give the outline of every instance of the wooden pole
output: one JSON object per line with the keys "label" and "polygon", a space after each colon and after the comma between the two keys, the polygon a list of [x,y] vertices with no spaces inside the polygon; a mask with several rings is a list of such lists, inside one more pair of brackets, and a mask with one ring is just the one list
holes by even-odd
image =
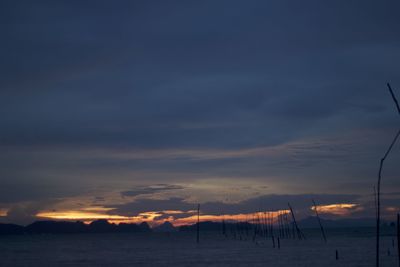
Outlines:
{"label": "wooden pole", "polygon": [[226,228],[225,221],[223,218],[222,223],[222,233],[225,238],[226,236]]}
{"label": "wooden pole", "polygon": [[291,234],[289,222],[288,215],[286,212],[285,217],[285,218],[287,233],[287,237],[290,238],[291,238]]}
{"label": "wooden pole", "polygon": [[375,213],[376,219],[378,215],[377,212],[377,197],[376,188],[377,187],[373,186],[374,200],[375,209]]}
{"label": "wooden pole", "polygon": [[288,205],[291,213],[294,225],[295,226],[298,237],[300,240],[305,238],[304,234],[302,233],[297,224],[295,216],[292,208],[289,202]]}
{"label": "wooden pole", "polygon": [[319,216],[316,203],[315,203],[314,199],[312,199],[313,205],[314,203],[314,208],[319,224],[323,238],[326,244],[327,240],[324,229],[322,225],[322,223]]}
{"label": "wooden pole", "polygon": [[270,217],[270,223],[269,221],[270,225],[270,232],[272,237],[274,238],[275,234],[274,236],[274,224],[273,217],[273,213],[269,213]]}
{"label": "wooden pole", "polygon": [[397,214],[397,245],[398,255],[398,259],[399,263],[398,261],[399,267],[400,267],[400,214]]}
{"label": "wooden pole", "polygon": [[283,233],[282,220],[281,213],[282,212],[278,211],[278,216],[279,232],[279,237],[282,238],[283,238]]}
{"label": "wooden pole", "polygon": [[200,226],[200,218],[199,220],[200,214],[200,204],[198,204],[197,211],[197,236],[196,240],[198,244],[199,242]]}
{"label": "wooden pole", "polygon": [[[376,210],[376,243],[376,267],[379,267],[380,262],[379,258],[380,258],[379,252],[380,254],[380,191],[381,185],[382,173],[384,162],[391,151],[397,140],[400,135],[400,128],[385,153],[383,157],[381,158],[380,163],[378,175],[377,190],[376,201],[377,205]],[[389,83],[387,83],[387,86],[389,90],[393,100],[395,103],[397,110],[400,116],[400,107],[395,95]]]}

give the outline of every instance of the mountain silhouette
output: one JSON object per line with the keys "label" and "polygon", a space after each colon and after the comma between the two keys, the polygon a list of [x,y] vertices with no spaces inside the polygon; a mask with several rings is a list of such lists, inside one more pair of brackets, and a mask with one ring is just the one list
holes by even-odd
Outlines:
{"label": "mountain silhouette", "polygon": [[166,221],[164,223],[158,226],[153,228],[153,231],[158,232],[174,232],[178,230],[170,223],[171,222]]}
{"label": "mountain silhouette", "polygon": [[20,234],[24,233],[24,227],[22,226],[17,225],[13,224],[6,224],[0,223],[0,235],[15,234]]}
{"label": "mountain silhouette", "polygon": [[[79,221],[75,222],[61,221],[37,221],[24,227],[16,224],[8,224],[0,223],[0,235],[29,234],[63,234],[86,233],[126,233],[153,232],[151,231],[160,232],[189,231],[197,231],[197,224],[180,226],[179,228],[174,227],[170,222],[165,222],[152,230],[146,221],[139,224],[133,224],[124,223],[116,224],[108,222],[107,220],[101,219],[88,224]],[[325,228],[338,228],[361,227],[373,227],[376,221],[372,218],[361,218],[359,219],[344,219],[334,220],[320,219]],[[215,222],[208,221],[204,222],[200,222],[200,231],[221,231],[225,227],[226,231],[247,231],[253,226],[247,222],[235,223],[227,221],[224,225],[220,222]],[[301,228],[319,228],[317,218],[311,216],[299,221],[298,224]],[[389,225],[388,222],[382,222],[382,225]]]}
{"label": "mountain silhouette", "polygon": [[63,234],[86,233],[102,233],[125,232],[148,232],[152,231],[148,224],[144,222],[140,224],[130,224],[122,223],[118,225],[116,224],[110,223],[106,220],[96,220],[88,225],[84,223],[79,221],[75,222],[59,221],[37,221],[29,225],[25,226],[21,226],[14,224],[4,224],[0,223],[0,235],[15,234]]}

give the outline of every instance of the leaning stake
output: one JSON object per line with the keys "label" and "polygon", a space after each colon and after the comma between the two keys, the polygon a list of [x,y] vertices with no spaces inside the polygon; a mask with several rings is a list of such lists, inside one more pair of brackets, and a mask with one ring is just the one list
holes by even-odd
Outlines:
{"label": "leaning stake", "polygon": [[289,202],[288,205],[291,213],[294,225],[299,239],[302,240],[300,239],[305,239],[305,236],[304,235],[299,228],[297,224],[293,210]]}
{"label": "leaning stake", "polygon": [[314,208],[319,224],[325,243],[327,242],[327,240],[324,229],[317,210],[317,206],[314,200],[315,199],[312,199],[313,205],[314,203]]}

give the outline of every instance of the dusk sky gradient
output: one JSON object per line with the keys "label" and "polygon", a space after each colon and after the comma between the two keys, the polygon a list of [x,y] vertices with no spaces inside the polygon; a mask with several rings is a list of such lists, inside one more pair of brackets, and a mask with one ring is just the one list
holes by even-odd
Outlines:
{"label": "dusk sky gradient", "polygon": [[[107,215],[136,216],[145,212],[159,212],[159,219],[175,219],[190,216],[198,203],[202,203],[202,212],[209,215],[250,213],[262,210],[284,210],[289,200],[301,216],[311,215],[311,198],[324,205],[343,203],[356,204],[342,215],[346,217],[374,217],[373,195],[380,159],[400,125],[400,120],[386,85],[389,81],[400,98],[400,26],[400,1],[260,1],[9,1],[0,2],[1,57],[0,64],[0,222],[28,223],[39,218],[37,214],[45,212],[86,211]],[[384,216],[394,215],[400,208],[400,145],[394,148],[385,165],[382,184]],[[326,212],[325,217],[337,215]]]}

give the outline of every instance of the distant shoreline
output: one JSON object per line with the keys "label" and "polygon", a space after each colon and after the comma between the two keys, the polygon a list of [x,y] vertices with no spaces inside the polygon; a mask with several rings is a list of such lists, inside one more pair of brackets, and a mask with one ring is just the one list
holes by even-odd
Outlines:
{"label": "distant shoreline", "polygon": [[[0,235],[42,234],[64,234],[87,233],[137,233],[160,232],[187,232],[196,231],[197,224],[187,225],[175,227],[169,222],[165,222],[162,224],[151,228],[148,223],[144,222],[137,224],[133,224],[122,223],[118,224],[110,223],[106,220],[96,220],[89,224],[78,221],[74,222],[66,221],[37,221],[26,226],[14,224],[8,224],[0,223]],[[359,229],[374,228],[374,219],[366,219],[353,219],[331,220],[323,220],[324,227],[330,229],[356,228]],[[201,231],[206,232],[212,231],[215,232],[222,231],[223,227],[226,227],[226,231],[237,231],[234,229],[244,229],[247,231],[255,226],[247,222],[230,222],[226,223],[206,221],[207,222],[200,222]],[[308,217],[299,222],[300,227],[307,230],[318,229],[317,223],[314,217]],[[382,223],[383,228],[394,229],[393,223],[387,222]]]}

